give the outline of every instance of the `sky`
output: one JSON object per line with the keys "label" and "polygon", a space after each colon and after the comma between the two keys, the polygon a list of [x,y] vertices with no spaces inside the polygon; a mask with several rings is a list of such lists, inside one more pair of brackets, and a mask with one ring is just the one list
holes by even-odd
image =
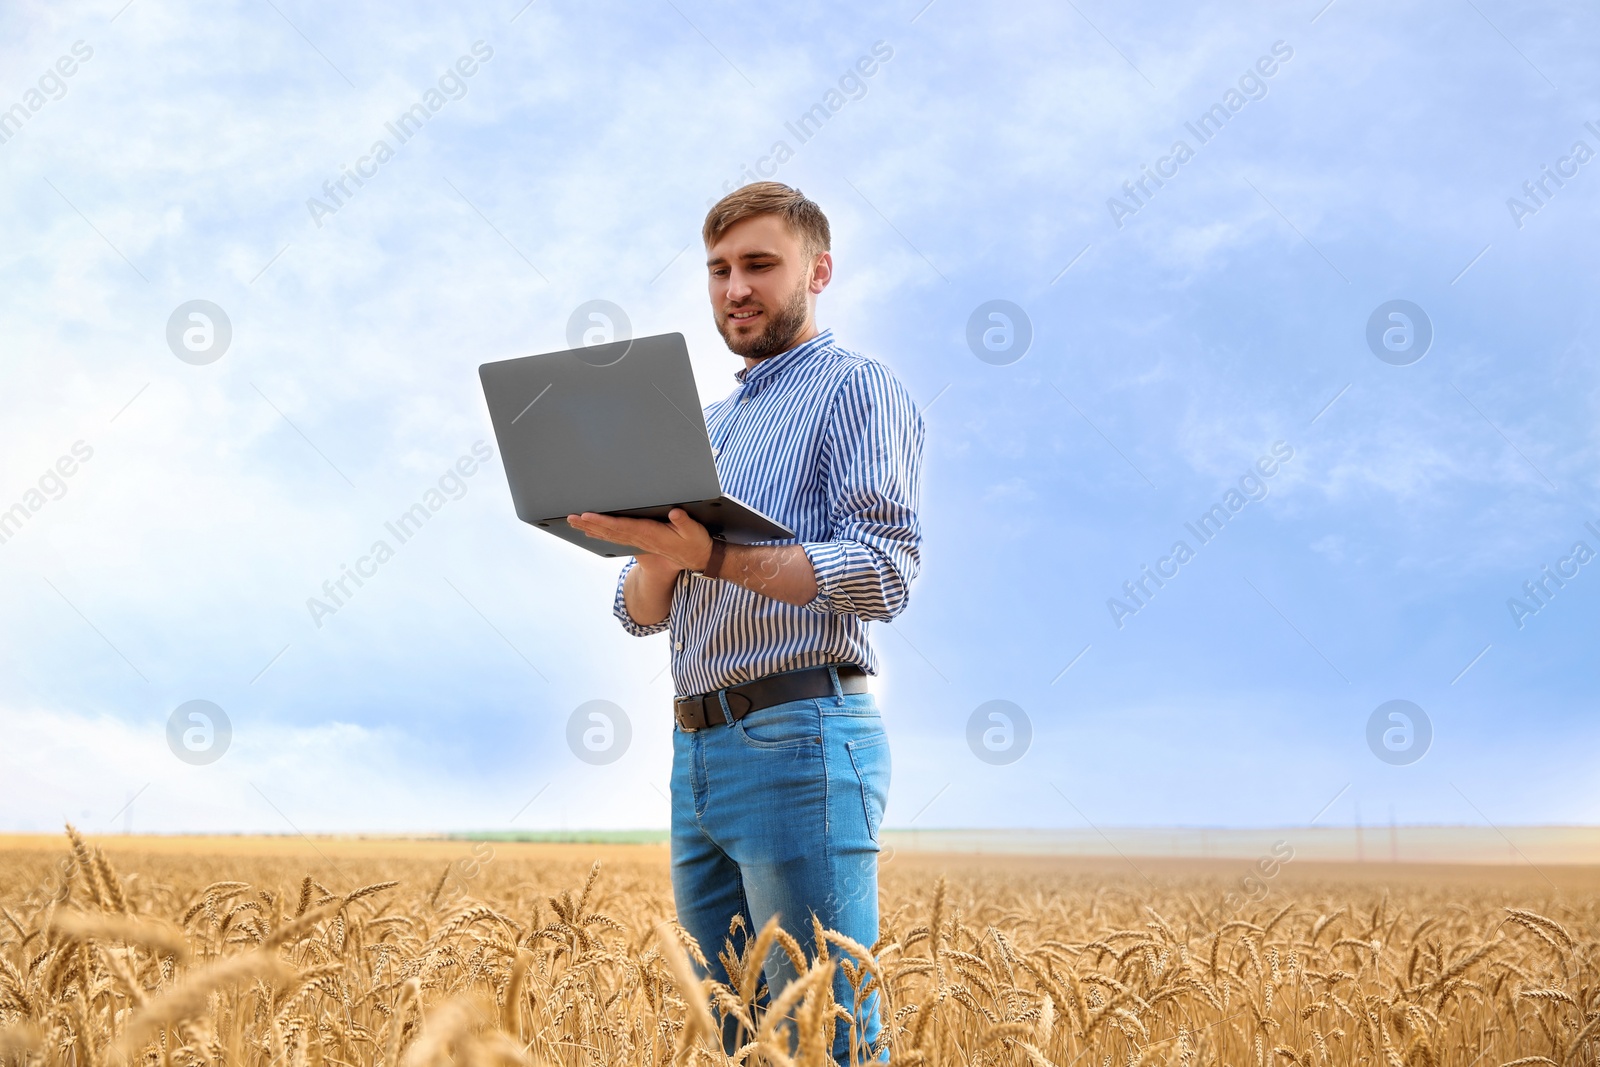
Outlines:
{"label": "sky", "polygon": [[[668,636],[629,637],[609,610],[618,568],[516,520],[477,377],[479,363],[565,347],[573,312],[594,299],[623,308],[633,334],[684,333],[703,403],[726,395],[740,366],[711,323],[699,229],[708,204],[758,173],[802,188],[831,218],[835,276],[817,311],[842,345],[887,362],[926,419],[922,568],[903,616],[870,629],[883,666],[874,684],[893,747],[889,828],[1594,824],[1599,821],[1600,381],[1593,350],[1600,186],[1600,13],[1567,5],[1326,3],[981,5],[952,0],[763,7],[712,0],[355,5],[96,1],[10,3],[0,14],[0,510],[0,830],[371,832],[665,827],[671,742]],[[398,514],[433,499],[429,521],[381,563],[359,564]],[[330,613],[307,606],[356,565],[370,572]]]}

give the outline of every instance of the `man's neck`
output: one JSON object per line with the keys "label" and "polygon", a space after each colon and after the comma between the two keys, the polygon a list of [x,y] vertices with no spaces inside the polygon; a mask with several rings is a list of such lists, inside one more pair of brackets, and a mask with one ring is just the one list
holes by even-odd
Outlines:
{"label": "man's neck", "polygon": [[[807,324],[797,337],[784,351],[790,351],[817,337],[820,331],[813,321],[812,322]],[[762,361],[784,353],[780,352],[758,359],[747,356],[743,357],[747,371]]]}

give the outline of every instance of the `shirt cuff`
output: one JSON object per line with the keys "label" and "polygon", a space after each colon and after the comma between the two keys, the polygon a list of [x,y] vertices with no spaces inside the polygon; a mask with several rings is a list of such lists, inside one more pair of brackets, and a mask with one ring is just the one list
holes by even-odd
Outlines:
{"label": "shirt cuff", "polygon": [[847,581],[860,570],[858,563],[852,560],[848,544],[843,542],[809,542],[801,546],[812,567],[818,592],[813,600],[802,606],[804,610],[827,614],[847,613],[853,608],[845,588]]}
{"label": "shirt cuff", "polygon": [[620,573],[615,592],[613,610],[614,614],[628,633],[640,637],[652,635],[668,629],[670,622],[670,612],[668,618],[654,624],[642,625],[636,622],[629,613],[626,606],[624,587],[628,574],[636,564],[635,560],[630,559]]}

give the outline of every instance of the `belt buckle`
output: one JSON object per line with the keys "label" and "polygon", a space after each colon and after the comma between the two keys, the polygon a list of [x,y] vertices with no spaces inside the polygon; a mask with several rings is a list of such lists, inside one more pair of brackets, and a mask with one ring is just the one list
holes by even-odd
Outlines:
{"label": "belt buckle", "polygon": [[[687,732],[695,732],[713,725],[721,725],[726,723],[726,717],[722,715],[720,703],[717,699],[718,690],[692,698],[674,698],[675,713],[679,726]],[[708,709],[707,700],[716,701],[719,722],[713,724]],[[686,718],[698,725],[685,725]]]}

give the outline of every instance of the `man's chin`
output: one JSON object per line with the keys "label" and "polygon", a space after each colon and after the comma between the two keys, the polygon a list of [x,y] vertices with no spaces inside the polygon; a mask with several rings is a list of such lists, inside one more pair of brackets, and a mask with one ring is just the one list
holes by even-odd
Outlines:
{"label": "man's chin", "polygon": [[730,350],[740,357],[760,361],[785,351],[786,347],[766,343],[766,339],[764,337],[751,339],[735,347],[730,345]]}
{"label": "man's chin", "polygon": [[769,329],[748,332],[744,331],[724,330],[722,335],[725,343],[731,352],[743,358],[760,357],[761,354],[769,354]]}
{"label": "man's chin", "polygon": [[797,315],[764,312],[759,318],[762,323],[761,329],[738,329],[729,319],[718,324],[719,332],[730,351],[741,357],[758,361],[781,353],[793,347],[803,327]]}

